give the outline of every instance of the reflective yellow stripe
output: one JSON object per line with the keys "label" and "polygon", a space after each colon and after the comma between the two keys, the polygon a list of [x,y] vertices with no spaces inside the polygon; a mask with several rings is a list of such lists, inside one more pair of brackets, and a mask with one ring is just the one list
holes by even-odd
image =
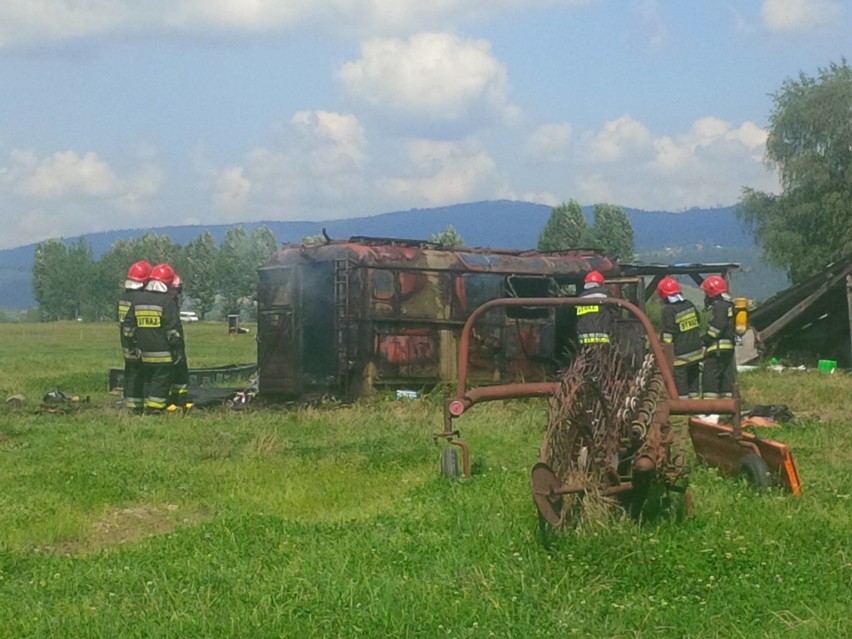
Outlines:
{"label": "reflective yellow stripe", "polygon": [[581,305],[576,307],[576,312],[577,316],[583,315],[591,313],[597,313],[600,309],[600,305]]}
{"label": "reflective yellow stripe", "polygon": [[141,358],[144,363],[172,363],[172,355],[168,352],[142,352]]}

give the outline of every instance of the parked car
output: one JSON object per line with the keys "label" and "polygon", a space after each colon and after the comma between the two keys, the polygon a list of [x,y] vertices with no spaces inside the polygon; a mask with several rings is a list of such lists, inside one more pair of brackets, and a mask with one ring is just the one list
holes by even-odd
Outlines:
{"label": "parked car", "polygon": [[199,318],[195,312],[189,311],[180,311],[180,320],[183,322],[195,322],[199,321]]}

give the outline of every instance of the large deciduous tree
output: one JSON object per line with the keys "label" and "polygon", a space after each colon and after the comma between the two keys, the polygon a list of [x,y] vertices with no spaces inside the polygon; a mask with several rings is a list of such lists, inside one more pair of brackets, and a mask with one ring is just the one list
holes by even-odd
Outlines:
{"label": "large deciduous tree", "polygon": [[35,251],[32,282],[34,294],[39,305],[42,320],[74,319],[79,316],[84,316],[88,319],[95,319],[97,315],[97,300],[99,293],[96,286],[95,265],[90,245],[83,239],[69,246],[57,239],[50,239],[38,245]]}
{"label": "large deciduous tree", "polygon": [[597,248],[606,254],[624,261],[632,260],[634,255],[634,236],[632,226],[622,207],[609,204],[598,204],[594,206],[594,227],[588,231],[584,239],[583,244]]}
{"label": "large deciduous tree", "polygon": [[185,248],[184,253],[186,268],[186,274],[181,276],[185,283],[184,287],[185,295],[194,301],[194,307],[202,319],[212,310],[215,304],[218,287],[216,272],[218,256],[218,248],[212,234],[206,230],[194,239]]}
{"label": "large deciduous tree", "polygon": [[793,283],[800,282],[832,261],[852,254],[852,69],[844,60],[839,64],[831,64],[812,77],[801,73],[797,79],[787,79],[773,96],[774,108],[770,118],[765,161],[779,171],[782,193],[776,195],[745,188],[737,212],[740,219],[750,226],[767,262],[784,269]]}
{"label": "large deciduous tree", "polygon": [[40,317],[44,321],[66,319],[70,316],[71,310],[70,297],[65,285],[67,280],[65,275],[68,262],[67,256],[68,252],[66,245],[58,239],[50,239],[37,245],[35,249],[32,284],[35,297],[39,304]]}
{"label": "large deciduous tree", "polygon": [[217,264],[219,291],[222,297],[224,313],[238,313],[251,300],[255,297],[257,288],[257,268],[268,261],[277,248],[276,241],[270,229],[263,227],[256,229],[249,236],[242,226],[227,228],[219,253]]}
{"label": "large deciduous tree", "polygon": [[578,202],[572,200],[552,209],[550,216],[539,238],[537,246],[538,250],[548,252],[566,250],[580,246],[587,228],[582,209]]}

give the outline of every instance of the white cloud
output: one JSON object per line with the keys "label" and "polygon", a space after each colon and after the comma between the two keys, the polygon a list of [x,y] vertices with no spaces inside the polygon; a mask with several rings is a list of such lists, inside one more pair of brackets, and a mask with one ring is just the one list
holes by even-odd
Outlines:
{"label": "white cloud", "polygon": [[362,37],[405,34],[427,29],[445,28],[465,21],[534,7],[584,5],[592,0],[443,0],[432,2],[417,0],[148,0],[99,0],[95,2],[70,2],[66,0],[4,0],[0,5],[0,46],[29,45],[107,35],[174,33],[192,34],[211,30],[237,33],[297,31],[310,31],[332,35],[348,33]]}
{"label": "white cloud", "polygon": [[212,196],[213,202],[217,209],[227,211],[240,210],[245,206],[253,183],[245,176],[243,167],[228,167],[220,172],[215,178],[212,189]]}
{"label": "white cloud", "polygon": [[164,177],[162,169],[149,159],[125,174],[119,174],[93,151],[81,154],[71,150],[61,151],[42,157],[29,150],[14,149],[10,152],[5,166],[0,166],[0,213],[4,227],[2,246],[17,246],[49,237],[74,236],[86,232],[120,227],[129,228],[148,223],[146,206],[160,193]]}
{"label": "white cloud", "polygon": [[558,160],[563,158],[571,143],[573,129],[570,123],[560,123],[558,124],[547,124],[540,127],[531,134],[525,144],[526,152],[531,158],[545,160]]}
{"label": "white cloud", "polygon": [[105,196],[115,194],[118,188],[118,179],[112,169],[93,152],[89,152],[82,156],[72,151],[56,152],[51,156],[33,164],[34,156],[20,156],[23,165],[31,169],[28,175],[23,179],[18,188],[23,195],[45,198],[55,198],[71,195]]}
{"label": "white cloud", "polygon": [[635,157],[642,155],[650,149],[652,137],[648,128],[628,115],[624,115],[617,120],[606,122],[602,131],[596,134],[590,141],[588,145],[588,152],[591,160],[602,163],[615,162],[627,157]]}
{"label": "white cloud", "polygon": [[368,106],[401,115],[440,121],[455,121],[474,116],[480,121],[486,113],[499,117],[510,115],[512,110],[507,100],[507,80],[505,67],[492,56],[489,43],[482,40],[466,40],[447,33],[420,33],[407,40],[396,38],[371,40],[361,45],[361,59],[343,65],[339,71],[339,78],[353,99]]}
{"label": "white cloud", "polygon": [[644,209],[676,210],[700,206],[709,207],[734,203],[739,199],[742,186],[749,186],[763,191],[778,192],[778,178],[762,162],[767,133],[752,122],[745,122],[736,127],[718,118],[708,117],[695,121],[689,131],[683,135],[654,137],[643,124],[625,116],[618,120],[606,123],[602,131],[590,137],[590,148],[585,160],[578,159],[575,184],[579,200],[590,203],[606,201]]}
{"label": "white cloud", "polygon": [[765,28],[774,32],[789,32],[810,30],[830,25],[840,15],[840,8],[837,3],[829,0],[764,0],[761,9],[761,15]]}
{"label": "white cloud", "polygon": [[295,113],[283,131],[283,143],[272,148],[258,147],[249,152],[244,166],[231,166],[214,173],[211,186],[213,203],[219,211],[252,217],[262,213],[285,217],[294,212],[302,217],[315,217],[344,207],[365,191],[366,142],[361,125],[354,116],[322,111],[304,111]]}
{"label": "white cloud", "polygon": [[415,206],[427,205],[434,206],[469,201],[484,191],[496,174],[496,164],[488,153],[472,144],[426,140],[418,140],[408,143],[408,176],[383,179],[379,181],[379,189],[394,201],[407,202]]}

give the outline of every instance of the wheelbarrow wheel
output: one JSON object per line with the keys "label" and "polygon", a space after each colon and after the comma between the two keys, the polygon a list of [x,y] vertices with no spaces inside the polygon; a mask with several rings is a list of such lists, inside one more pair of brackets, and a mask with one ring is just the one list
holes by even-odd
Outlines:
{"label": "wheelbarrow wheel", "polygon": [[746,481],[758,490],[763,490],[772,486],[772,477],[768,466],[763,458],[754,453],[748,453],[739,460],[737,467],[737,477]]}

